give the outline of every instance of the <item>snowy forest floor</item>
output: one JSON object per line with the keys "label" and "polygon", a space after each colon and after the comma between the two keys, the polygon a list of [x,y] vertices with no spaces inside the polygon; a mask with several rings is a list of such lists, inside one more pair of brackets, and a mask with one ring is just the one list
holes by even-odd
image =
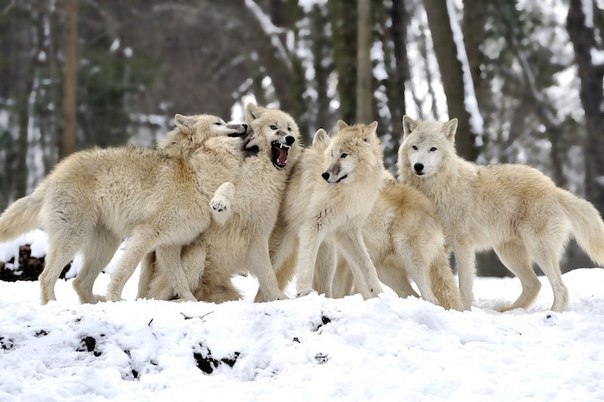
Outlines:
{"label": "snowy forest floor", "polygon": [[[236,277],[235,284],[244,292],[244,300],[220,304],[135,301],[136,275],[127,283],[124,302],[80,305],[68,279],[57,281],[57,301],[40,307],[38,282],[0,282],[0,401],[101,401],[105,400],[158,401],[171,399],[265,401],[280,400],[297,401],[440,400],[493,401],[603,401],[604,395],[604,269],[578,269],[562,275],[570,293],[569,311],[555,314],[548,310],[552,301],[551,289],[544,278],[541,292],[532,308],[500,314],[493,307],[503,301],[512,301],[521,290],[517,278],[477,278],[475,284],[475,308],[466,312],[447,311],[416,298],[400,299],[390,292],[366,302],[358,295],[335,300],[314,294],[298,299],[259,304],[251,303],[257,284],[252,277]],[[109,276],[102,273],[94,287],[97,293],[104,293]],[[36,254],[45,240],[33,240],[32,253]],[[0,257],[16,247],[0,247]]]}

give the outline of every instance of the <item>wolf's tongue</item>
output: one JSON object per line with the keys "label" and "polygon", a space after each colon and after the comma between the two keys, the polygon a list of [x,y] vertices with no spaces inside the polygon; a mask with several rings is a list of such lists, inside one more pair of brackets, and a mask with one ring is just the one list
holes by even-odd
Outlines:
{"label": "wolf's tongue", "polygon": [[278,165],[283,166],[286,164],[287,158],[287,152],[285,149],[281,148],[277,148],[277,153],[278,153],[277,157],[277,161]]}

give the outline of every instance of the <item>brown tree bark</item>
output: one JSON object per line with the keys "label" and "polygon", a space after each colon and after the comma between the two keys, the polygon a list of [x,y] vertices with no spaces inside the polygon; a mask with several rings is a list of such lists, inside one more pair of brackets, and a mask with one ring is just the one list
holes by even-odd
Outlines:
{"label": "brown tree bark", "polygon": [[463,37],[475,91],[478,96],[482,82],[480,68],[483,62],[483,55],[480,49],[480,45],[485,41],[485,31],[487,12],[487,8],[489,1],[481,0],[463,0],[464,8],[462,26]]}
{"label": "brown tree bark", "polygon": [[397,151],[402,139],[402,116],[406,113],[405,94],[405,88],[410,76],[406,47],[407,37],[407,14],[403,0],[393,0],[392,4],[391,15],[392,24],[391,29],[391,33],[394,51],[395,67],[396,72],[394,82],[393,100],[397,104],[392,108],[393,130],[392,134],[393,140],[393,146]]}
{"label": "brown tree bark", "polygon": [[372,88],[372,69],[370,55],[371,44],[372,40],[371,29],[372,18],[371,17],[371,0],[357,0],[357,69],[356,92],[357,103],[356,114],[356,122],[361,123],[370,123],[373,117],[372,108],[373,103]]}
{"label": "brown tree bark", "polygon": [[64,131],[60,157],[64,158],[75,151],[76,135],[77,131],[76,118],[76,102],[77,80],[77,24],[78,0],[65,0],[65,22],[64,51],[65,57],[64,80],[63,108],[64,122]]}
{"label": "brown tree bark", "polygon": [[340,102],[339,113],[339,117],[347,122],[353,122],[356,117],[356,44],[357,40],[356,29],[356,24],[350,22],[356,20],[356,2],[340,0],[330,0],[328,4],[331,20],[335,65],[338,77],[337,88]]}
{"label": "brown tree bark", "polygon": [[594,65],[592,59],[592,50],[598,50],[593,25],[587,27],[581,0],[571,0],[567,20],[567,28],[573,46],[581,84],[580,89],[580,96],[585,112],[585,119],[587,131],[587,136],[584,143],[585,169],[586,197],[594,204],[601,214],[604,214],[604,110],[603,70]]}
{"label": "brown tree bark", "polygon": [[458,126],[456,138],[456,147],[459,155],[472,162],[478,155],[475,139],[480,133],[476,132],[471,125],[471,117],[470,112],[466,106],[466,92],[464,86],[463,66],[458,57],[459,51],[453,37],[450,18],[455,18],[455,16],[450,16],[447,9],[447,3],[443,1],[424,0],[424,5],[427,15],[435,52],[438,62],[444,89],[447,99],[449,118],[458,118]]}

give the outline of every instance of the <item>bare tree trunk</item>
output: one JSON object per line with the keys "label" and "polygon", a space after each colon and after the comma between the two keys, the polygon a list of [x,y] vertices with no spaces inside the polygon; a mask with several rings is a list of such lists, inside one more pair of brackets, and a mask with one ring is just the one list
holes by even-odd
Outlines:
{"label": "bare tree trunk", "polygon": [[371,41],[372,37],[371,32],[371,0],[357,0],[357,71],[356,94],[357,99],[356,120],[359,123],[369,123],[372,119],[372,77],[372,70],[370,56]]}
{"label": "bare tree trunk", "polygon": [[393,148],[397,151],[402,139],[402,116],[406,113],[405,94],[405,87],[410,78],[409,66],[408,63],[406,46],[407,38],[407,15],[404,2],[403,0],[393,0],[392,4],[391,15],[392,24],[391,28],[391,32],[394,50],[395,66],[396,71],[394,83],[395,88],[393,92],[393,99],[399,107],[392,108],[393,130],[392,134],[393,138]]}
{"label": "bare tree trunk", "polygon": [[485,41],[485,31],[487,12],[488,1],[482,0],[463,0],[464,8],[462,26],[463,37],[471,73],[472,79],[477,96],[479,95],[482,80],[480,72],[480,68],[483,62],[483,55],[480,49],[480,45]]}
{"label": "bare tree trunk", "polygon": [[338,77],[337,87],[339,96],[340,104],[339,110],[340,118],[348,122],[354,121],[356,117],[356,44],[357,39],[356,34],[356,24],[351,23],[351,21],[356,21],[356,3],[342,0],[330,0],[328,4],[331,20],[335,64]]}
{"label": "bare tree trunk", "polygon": [[593,24],[586,24],[586,17],[582,9],[582,0],[571,0],[567,20],[567,29],[574,48],[575,56],[581,82],[580,97],[584,108],[587,131],[587,136],[584,147],[586,173],[585,177],[587,198],[594,204],[601,214],[604,214],[604,110],[603,70],[594,66],[591,55],[593,50],[597,50]]}
{"label": "bare tree trunk", "polygon": [[61,157],[63,158],[75,151],[76,135],[77,128],[76,123],[76,101],[77,79],[77,24],[78,0],[66,0],[65,5],[65,39],[64,50],[65,56],[63,108],[64,120],[64,130],[63,141],[61,151]]}
{"label": "bare tree trunk", "polygon": [[463,65],[460,59],[460,53],[465,54],[465,49],[459,49],[453,36],[452,23],[451,19],[456,17],[449,15],[447,4],[449,0],[443,1],[423,0],[433,41],[434,49],[437,58],[447,100],[449,118],[457,117],[459,121],[456,138],[456,145],[458,153],[467,160],[475,160],[478,155],[475,139],[480,134],[471,123],[472,116],[467,103],[474,101],[469,98],[465,85],[472,86],[471,82],[466,81],[472,77],[464,77]]}
{"label": "bare tree trunk", "polygon": [[314,128],[323,127],[327,127],[329,111],[329,100],[327,91],[328,85],[329,67],[325,65],[325,60],[329,37],[326,35],[325,30],[328,23],[328,19],[319,6],[315,5],[310,16],[312,23],[314,38],[312,42],[312,51],[314,55],[313,62],[315,72],[315,76],[317,95],[317,112],[314,124]]}

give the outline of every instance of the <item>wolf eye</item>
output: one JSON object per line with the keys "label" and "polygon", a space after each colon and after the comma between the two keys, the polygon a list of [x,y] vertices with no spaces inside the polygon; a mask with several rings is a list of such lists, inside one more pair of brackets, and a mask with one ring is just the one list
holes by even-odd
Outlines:
{"label": "wolf eye", "polygon": [[271,125],[268,127],[272,130],[276,130],[279,128],[275,125]]}
{"label": "wolf eye", "polygon": [[345,158],[349,155],[347,153],[343,153],[339,156],[342,158]]}
{"label": "wolf eye", "polygon": [[219,126],[223,125],[223,122],[219,121],[218,121],[214,123],[215,125]]}
{"label": "wolf eye", "polygon": [[435,147],[431,147],[429,151],[432,152],[436,151],[438,149]]}
{"label": "wolf eye", "polygon": [[288,126],[287,129],[290,133],[292,131],[291,126]]}
{"label": "wolf eye", "polygon": [[412,147],[413,150],[418,150],[418,147],[414,145]]}

